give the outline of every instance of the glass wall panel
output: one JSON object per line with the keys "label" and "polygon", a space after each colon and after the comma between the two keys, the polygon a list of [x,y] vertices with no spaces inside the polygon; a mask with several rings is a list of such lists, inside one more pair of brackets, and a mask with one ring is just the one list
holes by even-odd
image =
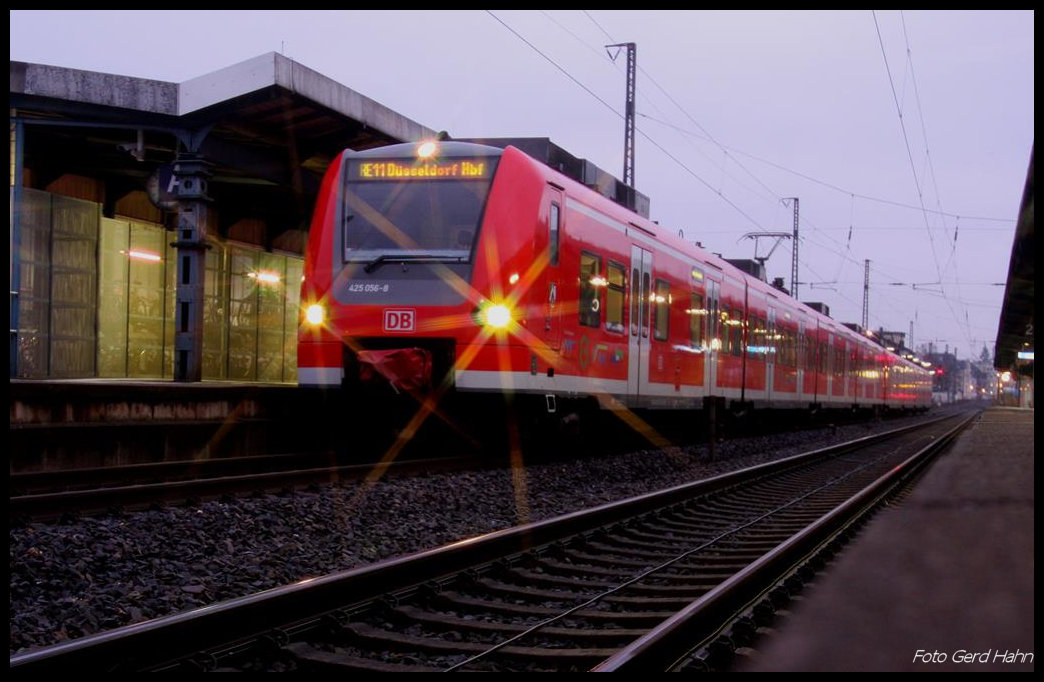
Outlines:
{"label": "glass wall panel", "polygon": [[95,377],[96,339],[97,246],[100,206],[95,203],[54,195],[52,202],[51,235],[51,342],[50,377]]}
{"label": "glass wall panel", "polygon": [[254,278],[257,283],[258,306],[257,367],[257,381],[278,382],[283,381],[283,366],[284,314],[286,285],[285,256],[260,251],[258,255],[258,269]]}
{"label": "glass wall panel", "polygon": [[227,379],[234,380],[252,381],[256,379],[257,333],[257,291],[258,285],[256,277],[258,252],[236,247],[230,247],[229,307],[228,328],[228,368]]}
{"label": "glass wall panel", "polygon": [[164,241],[166,245],[165,266],[164,310],[164,335],[162,372],[164,377],[174,377],[174,348],[176,313],[176,306],[177,250],[172,244],[171,234],[163,230]]}
{"label": "glass wall panel", "polygon": [[284,309],[284,335],[283,350],[284,364],[283,381],[297,383],[297,351],[301,281],[303,274],[303,259],[287,256],[286,261],[286,284],[285,291],[286,297]]}
{"label": "glass wall panel", "polygon": [[13,210],[19,210],[20,237],[19,327],[17,376],[21,378],[43,378],[48,376],[50,355],[50,249],[51,197],[49,193],[23,188],[21,207],[14,207],[12,203]]}
{"label": "glass wall panel", "polygon": [[[19,355],[17,373],[20,378],[73,377],[110,377],[165,378],[173,377],[177,271],[172,236],[161,225],[101,217],[100,205],[25,188],[20,213]],[[203,308],[203,378],[209,380],[296,382],[298,312],[303,260],[299,257],[211,241],[207,253]]]}
{"label": "glass wall panel", "polygon": [[229,270],[229,261],[228,248],[224,245],[210,242],[211,247],[205,255],[206,271],[204,286],[203,361],[203,378],[209,380],[221,380],[227,378],[228,284]]}
{"label": "glass wall panel", "polygon": [[163,377],[165,292],[166,284],[165,268],[166,262],[165,231],[152,226],[139,223],[131,223],[128,256],[129,280],[128,335],[128,376],[139,378],[158,378]]}
{"label": "glass wall panel", "polygon": [[99,377],[125,377],[127,373],[128,278],[129,274],[129,259],[127,254],[129,247],[130,225],[125,221],[102,218],[100,227],[99,250],[98,345],[97,369]]}

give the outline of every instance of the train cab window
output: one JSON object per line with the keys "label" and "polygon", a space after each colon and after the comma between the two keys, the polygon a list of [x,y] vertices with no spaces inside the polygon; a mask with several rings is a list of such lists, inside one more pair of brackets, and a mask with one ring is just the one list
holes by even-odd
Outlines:
{"label": "train cab window", "polygon": [[550,206],[549,223],[549,264],[556,267],[559,263],[559,244],[560,222],[560,206],[556,203],[552,202]]}
{"label": "train cab window", "polygon": [[579,316],[580,325],[595,327],[600,326],[601,314],[601,306],[599,289],[606,282],[601,276],[601,257],[587,252],[582,252],[580,263]]}
{"label": "train cab window", "polygon": [[655,305],[654,336],[656,340],[664,341],[668,339],[669,335],[669,306],[671,299],[669,291],[669,285],[666,281],[657,279],[656,281],[654,301]]}
{"label": "train cab window", "polygon": [[623,265],[610,261],[607,266],[606,315],[606,330],[621,333],[624,331],[623,320],[625,300],[625,269]]}
{"label": "train cab window", "polygon": [[701,294],[693,293],[691,296],[691,303],[689,312],[690,332],[690,345],[694,348],[700,348],[704,346],[705,332],[704,321],[707,316],[707,312],[704,308],[704,299]]}

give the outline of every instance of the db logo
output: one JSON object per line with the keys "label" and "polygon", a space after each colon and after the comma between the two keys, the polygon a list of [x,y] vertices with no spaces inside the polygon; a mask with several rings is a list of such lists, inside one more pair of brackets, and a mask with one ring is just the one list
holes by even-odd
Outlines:
{"label": "db logo", "polygon": [[416,319],[416,311],[413,309],[384,309],[383,330],[389,332],[410,332],[415,331]]}

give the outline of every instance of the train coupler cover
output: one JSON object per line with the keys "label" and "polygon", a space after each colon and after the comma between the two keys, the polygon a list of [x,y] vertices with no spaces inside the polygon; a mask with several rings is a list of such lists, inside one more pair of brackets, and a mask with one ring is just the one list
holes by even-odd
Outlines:
{"label": "train coupler cover", "polygon": [[432,352],[422,348],[403,348],[387,350],[360,350],[357,355],[359,366],[359,378],[362,383],[372,384],[386,381],[398,393],[416,394],[429,392],[431,388],[432,362]]}

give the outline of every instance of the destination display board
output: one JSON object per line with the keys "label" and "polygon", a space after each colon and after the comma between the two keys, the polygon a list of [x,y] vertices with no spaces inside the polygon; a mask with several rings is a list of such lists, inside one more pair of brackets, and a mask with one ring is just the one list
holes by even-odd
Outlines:
{"label": "destination display board", "polygon": [[417,162],[398,159],[356,161],[350,165],[349,180],[365,182],[427,180],[469,180],[490,179],[495,164],[486,158],[474,158],[468,159],[452,158]]}

